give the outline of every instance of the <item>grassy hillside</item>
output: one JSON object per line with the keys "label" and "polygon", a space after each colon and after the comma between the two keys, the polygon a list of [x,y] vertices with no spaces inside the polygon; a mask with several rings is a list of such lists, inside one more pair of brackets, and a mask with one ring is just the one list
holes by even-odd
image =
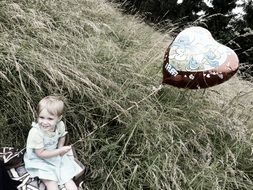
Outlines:
{"label": "grassy hillside", "polygon": [[111,4],[103,0],[64,0],[60,1],[50,0],[46,1],[32,0],[1,0],[0,5],[0,75],[1,79],[0,110],[0,145],[23,148],[31,123],[35,119],[34,110],[37,103],[43,96],[51,94],[61,94],[67,98],[67,110],[64,118],[73,143],[80,138],[86,139],[77,145],[76,149],[80,160],[90,166],[91,172],[86,181],[84,189],[133,189],[203,190],[218,189],[253,189],[252,135],[253,121],[252,115],[253,103],[253,89],[251,84],[236,77],[218,86],[204,90],[188,90],[165,86],[160,90],[156,91],[162,80],[161,66],[164,52],[171,40],[169,31],[161,33],[144,24],[141,20],[135,17],[123,15]]}

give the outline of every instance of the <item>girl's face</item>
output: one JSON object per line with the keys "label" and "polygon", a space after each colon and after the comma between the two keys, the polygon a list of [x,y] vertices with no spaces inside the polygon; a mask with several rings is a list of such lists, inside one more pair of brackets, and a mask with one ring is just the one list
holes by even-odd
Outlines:
{"label": "girl's face", "polygon": [[56,115],[54,115],[48,112],[47,109],[43,109],[43,111],[42,109],[38,116],[38,122],[39,126],[46,130],[50,130],[48,131],[54,130],[57,123],[61,120],[61,115],[60,117]]}

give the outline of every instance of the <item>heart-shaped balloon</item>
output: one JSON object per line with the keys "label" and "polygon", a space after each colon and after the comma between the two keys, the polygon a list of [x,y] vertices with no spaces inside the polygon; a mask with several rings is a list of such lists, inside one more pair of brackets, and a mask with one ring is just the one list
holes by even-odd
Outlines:
{"label": "heart-shaped balloon", "polygon": [[201,27],[190,27],[180,32],[169,46],[166,52],[165,52],[163,68],[163,84],[169,84],[177,87],[194,89],[211,87],[215,85],[220,84],[229,79],[237,72],[239,65],[239,61],[237,56],[233,50],[226,46],[216,41],[208,30]]}

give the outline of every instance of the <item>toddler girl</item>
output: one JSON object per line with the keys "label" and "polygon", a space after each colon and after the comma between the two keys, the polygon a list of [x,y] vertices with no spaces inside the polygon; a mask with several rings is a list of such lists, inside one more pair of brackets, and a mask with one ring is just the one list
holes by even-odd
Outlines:
{"label": "toddler girl", "polygon": [[67,190],[77,190],[77,186],[75,184],[72,179],[75,175],[79,174],[83,169],[74,161],[74,157],[66,154],[70,149],[71,151],[71,146],[64,146],[66,133],[65,128],[63,121],[61,121],[64,108],[64,103],[60,96],[47,96],[40,101],[37,107],[37,123],[33,122],[27,138],[26,152],[24,157],[25,167],[28,173],[33,177],[39,177],[43,181],[47,188],[47,190],[59,190],[58,185],[62,185],[64,184]]}

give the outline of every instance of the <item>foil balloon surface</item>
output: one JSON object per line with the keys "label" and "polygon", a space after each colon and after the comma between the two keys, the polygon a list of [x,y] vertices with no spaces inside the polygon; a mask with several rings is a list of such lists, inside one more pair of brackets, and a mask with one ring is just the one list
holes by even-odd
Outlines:
{"label": "foil balloon surface", "polygon": [[188,88],[193,89],[206,88],[223,83],[232,77],[237,71],[239,66],[239,62],[238,58],[236,54],[233,50],[226,46],[216,41],[208,30],[201,27],[189,27],[180,32],[169,46],[165,53],[164,59],[163,70],[163,84],[167,84],[175,86],[181,88]]}

